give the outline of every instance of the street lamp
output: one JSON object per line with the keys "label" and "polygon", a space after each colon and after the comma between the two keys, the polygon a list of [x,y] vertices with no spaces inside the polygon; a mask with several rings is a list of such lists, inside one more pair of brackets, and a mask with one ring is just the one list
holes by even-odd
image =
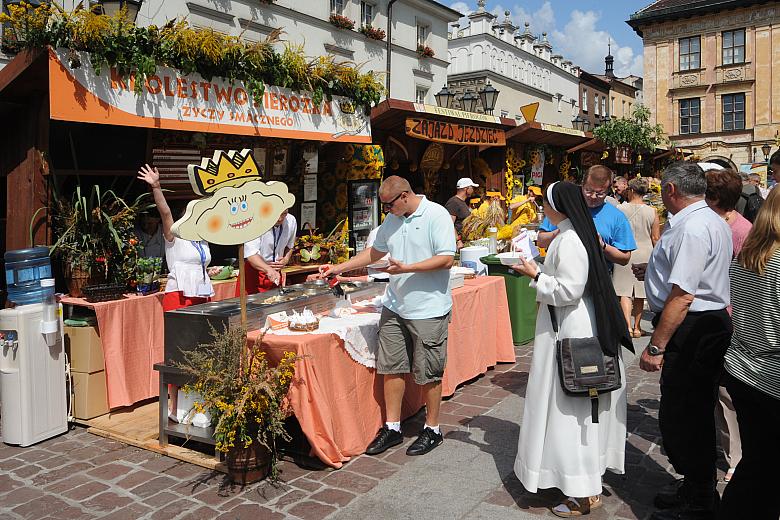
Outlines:
{"label": "street lamp", "polygon": [[585,132],[589,132],[591,123],[589,119],[587,118],[583,118],[583,125],[582,130]]}
{"label": "street lamp", "polygon": [[455,94],[451,92],[445,84],[441,90],[434,96],[439,107],[447,108],[451,108],[453,102],[455,97]]}
{"label": "street lamp", "polygon": [[500,92],[497,90],[488,82],[486,86],[479,92],[479,97],[482,103],[483,108],[485,112],[492,114],[493,110],[494,110],[497,98]]}
{"label": "street lamp", "polygon": [[474,112],[479,98],[470,91],[469,91],[460,99],[463,105],[463,109],[468,112]]}
{"label": "street lamp", "polygon": [[119,12],[125,6],[127,10],[127,17],[129,21],[135,22],[138,13],[143,0],[102,0],[100,3],[102,6],[104,14],[108,16],[113,16]]}
{"label": "street lamp", "polygon": [[762,152],[764,156],[765,162],[769,160],[769,155],[771,151],[771,146],[769,143],[765,143],[761,148]]}
{"label": "street lamp", "polygon": [[572,121],[572,127],[577,130],[583,130],[583,124],[584,120],[581,118],[579,114],[577,114],[577,115]]}

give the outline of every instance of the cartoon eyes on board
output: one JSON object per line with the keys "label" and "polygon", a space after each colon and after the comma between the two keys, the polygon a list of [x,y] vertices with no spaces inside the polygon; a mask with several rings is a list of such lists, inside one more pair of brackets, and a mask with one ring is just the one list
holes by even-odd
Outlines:
{"label": "cartoon eyes on board", "polygon": [[245,200],[240,203],[240,208],[242,212],[246,212],[248,209],[248,204]]}
{"label": "cartoon eyes on board", "polygon": [[239,204],[234,202],[234,203],[230,205],[230,211],[232,215],[236,215],[238,211],[239,207]]}

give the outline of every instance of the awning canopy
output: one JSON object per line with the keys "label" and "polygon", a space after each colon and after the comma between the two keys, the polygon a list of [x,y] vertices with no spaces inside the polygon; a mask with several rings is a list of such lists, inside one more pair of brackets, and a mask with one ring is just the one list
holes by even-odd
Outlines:
{"label": "awning canopy", "polygon": [[607,148],[602,142],[593,137],[592,133],[565,127],[535,122],[526,122],[507,132],[507,141],[510,142],[541,145],[563,148],[569,153],[580,151],[602,151]]}

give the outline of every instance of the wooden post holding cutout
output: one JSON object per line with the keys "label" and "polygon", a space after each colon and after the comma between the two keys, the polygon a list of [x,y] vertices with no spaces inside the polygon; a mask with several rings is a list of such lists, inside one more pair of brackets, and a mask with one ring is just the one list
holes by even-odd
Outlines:
{"label": "wooden post holding cutout", "polygon": [[240,296],[241,326],[245,329],[247,329],[247,302],[246,281],[246,277],[244,253],[244,243],[239,246],[239,272]]}

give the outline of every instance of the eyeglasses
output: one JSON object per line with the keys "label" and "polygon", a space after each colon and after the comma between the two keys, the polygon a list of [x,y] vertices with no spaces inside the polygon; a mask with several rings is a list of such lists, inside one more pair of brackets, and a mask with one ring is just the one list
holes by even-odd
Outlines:
{"label": "eyeglasses", "polygon": [[384,211],[389,211],[393,206],[398,199],[408,191],[403,191],[400,193],[394,198],[390,201],[382,203],[382,207]]}
{"label": "eyeglasses", "polygon": [[585,195],[599,197],[605,197],[609,194],[605,191],[596,191],[589,189],[591,188],[583,187],[582,189]]}

